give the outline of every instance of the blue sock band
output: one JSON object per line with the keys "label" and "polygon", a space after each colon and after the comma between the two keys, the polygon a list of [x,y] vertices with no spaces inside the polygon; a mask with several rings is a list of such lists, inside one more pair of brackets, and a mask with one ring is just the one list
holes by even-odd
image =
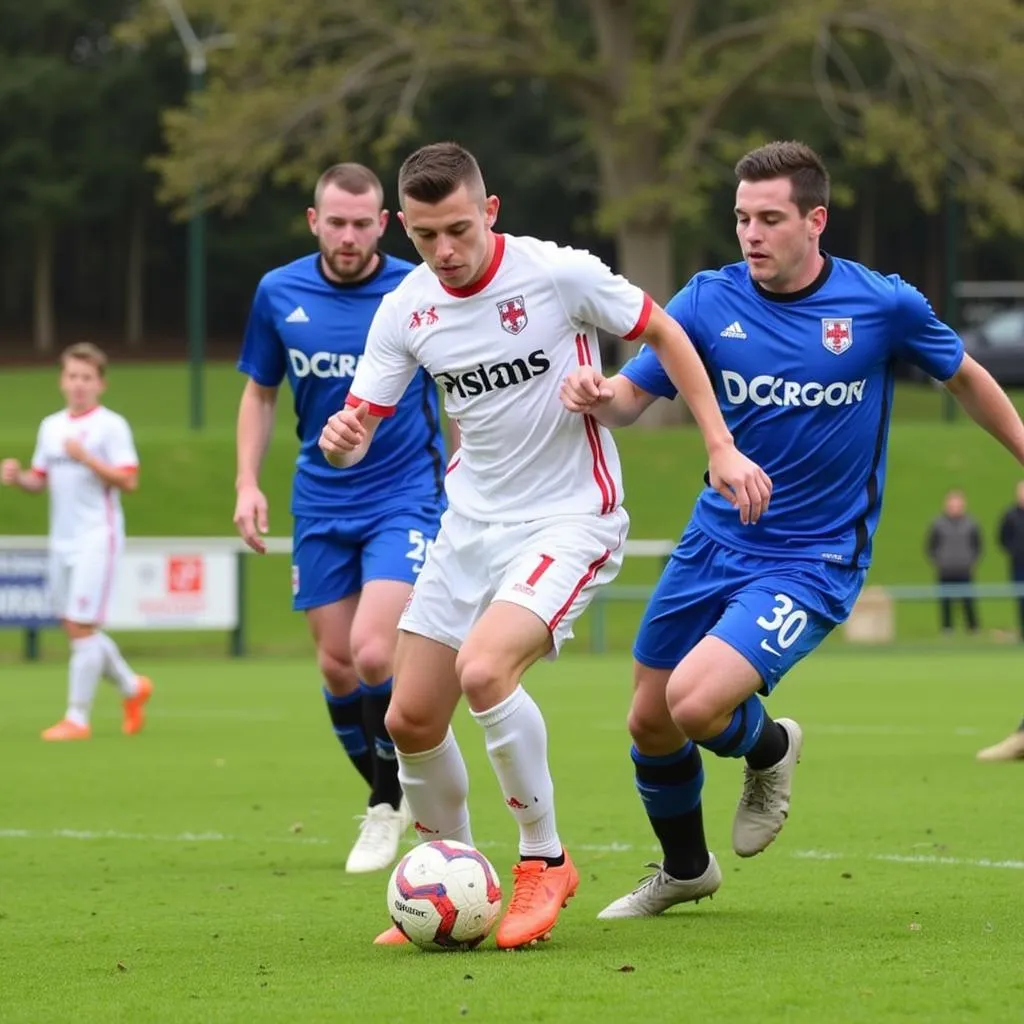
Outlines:
{"label": "blue sock band", "polygon": [[763,729],[766,717],[763,705],[758,696],[754,695],[736,708],[725,730],[716,736],[698,742],[701,746],[722,757],[740,758],[746,755],[756,743]]}
{"label": "blue sock band", "polygon": [[389,677],[382,684],[371,685],[361,680],[359,684],[359,692],[364,701],[370,702],[368,716],[364,721],[376,723],[371,730],[374,750],[377,757],[389,761],[396,761],[395,746],[384,730],[384,714],[391,697],[393,678]]}
{"label": "blue sock band", "polygon": [[369,749],[362,721],[362,693],[358,690],[343,696],[333,695],[325,687],[323,691],[335,733],[349,757],[357,757],[366,753]]}
{"label": "blue sock band", "polygon": [[361,696],[380,697],[378,698],[390,697],[392,691],[393,677],[389,677],[382,684],[372,685],[360,680],[359,683],[359,692]]}
{"label": "blue sock band", "polygon": [[631,757],[634,763],[636,787],[649,818],[669,818],[689,813],[700,805],[704,775],[698,748],[689,740],[681,749],[669,755],[651,756],[640,753],[634,745],[631,750]]}

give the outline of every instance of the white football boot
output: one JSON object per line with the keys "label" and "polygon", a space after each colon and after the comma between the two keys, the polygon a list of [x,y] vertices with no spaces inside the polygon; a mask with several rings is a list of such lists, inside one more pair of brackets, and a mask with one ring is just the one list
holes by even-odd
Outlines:
{"label": "white football boot", "polygon": [[980,750],[976,756],[979,761],[1007,761],[1024,759],[1024,728],[1018,730],[1002,741],[992,746]]}
{"label": "white football boot", "polygon": [[346,873],[365,873],[389,868],[397,857],[401,838],[412,822],[411,814],[404,796],[397,811],[387,802],[368,807],[365,815],[361,816],[359,835],[346,861],[345,869]]}
{"label": "white football boot", "polygon": [[648,866],[656,869],[654,874],[646,878],[632,892],[610,904],[597,915],[600,920],[657,916],[676,904],[699,901],[704,898],[709,898],[721,887],[722,873],[714,855],[710,854],[709,865],[702,875],[693,879],[676,879],[666,873],[660,864],[651,862]]}
{"label": "white football boot", "polygon": [[779,833],[788,815],[790,803],[793,775],[802,749],[802,729],[791,719],[781,718],[775,721],[788,733],[789,744],[786,754],[777,764],[757,771],[745,765],[744,787],[733,823],[733,849],[740,857],[751,857],[765,850]]}

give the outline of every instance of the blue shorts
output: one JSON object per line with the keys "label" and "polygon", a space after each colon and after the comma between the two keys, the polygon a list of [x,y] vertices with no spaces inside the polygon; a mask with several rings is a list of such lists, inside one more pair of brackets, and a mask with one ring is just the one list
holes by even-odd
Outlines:
{"label": "blue shorts", "polygon": [[707,635],[716,636],[740,653],[761,674],[763,695],[769,693],[787,671],[818,646],[834,627],[848,618],[867,572],[815,560],[783,559],[749,554],[724,546],[691,524],[675,549],[647,606],[633,649],[635,659],[647,667],[671,670]]}
{"label": "blue shorts", "polygon": [[392,580],[413,584],[423,565],[428,548],[437,534],[442,506],[429,504],[393,509],[362,518],[329,518],[296,516],[294,524],[292,565],[292,592],[294,610],[305,610],[333,603],[360,591],[365,583],[375,580]]}

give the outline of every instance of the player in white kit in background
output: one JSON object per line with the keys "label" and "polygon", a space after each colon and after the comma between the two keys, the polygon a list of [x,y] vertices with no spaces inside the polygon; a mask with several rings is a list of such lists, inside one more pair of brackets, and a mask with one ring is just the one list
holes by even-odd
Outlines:
{"label": "player in white kit in background", "polygon": [[64,718],[41,734],[48,741],[84,740],[91,736],[90,713],[100,678],[105,676],[117,686],[123,698],[123,733],[130,735],[139,732],[144,723],[144,707],[153,689],[150,679],[134,674],[112,639],[102,631],[125,531],[119,492],[136,490],[138,459],[130,428],[125,418],[98,403],[105,388],[106,355],[91,343],[78,343],[65,350],[61,358],[60,388],[66,400],[66,409],[43,418],[30,468],[24,470],[16,459],[6,458],[0,466],[0,482],[32,493],[49,490],[49,582],[56,615],[60,616],[70,644],[68,702]]}
{"label": "player in white kit in background", "polygon": [[[564,376],[582,364],[600,365],[596,328],[631,339],[643,337],[670,368],[706,439],[712,481],[749,519],[757,519],[771,496],[768,477],[735,449],[698,356],[680,327],[640,290],[586,252],[493,232],[499,199],[487,195],[476,159],[452,142],[424,147],[405,160],[398,179],[402,223],[424,261],[379,306],[344,410],[330,417],[320,445],[331,464],[348,467],[364,457],[380,419],[391,414],[420,365],[443,387],[448,415],[461,426],[461,447],[450,460],[446,484],[449,508],[400,622],[393,697],[386,721],[399,757],[400,778],[421,838],[472,842],[467,806],[468,776],[449,722],[462,695],[484,731],[487,751],[507,804],[519,824],[521,861],[513,867],[514,893],[495,937],[500,948],[516,948],[546,938],[580,879],[557,831],[545,723],[537,705],[519,683],[525,669],[544,656],[555,656],[598,587],[612,580],[619,570],[628,526],[618,456],[611,434],[589,417],[575,419],[560,404],[559,387]],[[388,929],[377,942],[403,942],[398,929]]]}

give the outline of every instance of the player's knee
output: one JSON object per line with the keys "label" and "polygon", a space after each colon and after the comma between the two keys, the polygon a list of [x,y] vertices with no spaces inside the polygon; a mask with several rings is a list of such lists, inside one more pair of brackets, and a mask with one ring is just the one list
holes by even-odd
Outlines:
{"label": "player's knee", "polygon": [[355,667],[351,659],[339,652],[327,647],[319,647],[317,653],[319,669],[329,692],[339,696],[352,692],[358,685],[358,678]]}
{"label": "player's knee", "polygon": [[717,701],[711,699],[710,695],[698,689],[677,693],[673,693],[670,689],[668,705],[671,717],[676,727],[688,736],[699,739],[707,736],[722,713]]}
{"label": "player's knee", "polygon": [[679,732],[663,700],[660,709],[655,709],[652,705],[634,700],[627,717],[628,730],[635,744],[642,750],[660,749],[666,745],[672,750],[679,736]]}
{"label": "player's knee", "polygon": [[449,724],[439,720],[422,706],[418,709],[414,706],[403,706],[400,701],[392,699],[385,717],[385,726],[396,748],[404,753],[417,753],[432,749],[437,746],[444,740]]}
{"label": "player's knee", "polygon": [[508,696],[509,688],[505,673],[497,659],[483,651],[469,650],[463,648],[456,660],[456,671],[462,691],[465,695],[471,707],[479,709],[493,706]]}
{"label": "player's knee", "polygon": [[372,686],[386,682],[393,673],[393,642],[381,636],[372,636],[364,639],[355,644],[353,652],[353,661],[359,679]]}

